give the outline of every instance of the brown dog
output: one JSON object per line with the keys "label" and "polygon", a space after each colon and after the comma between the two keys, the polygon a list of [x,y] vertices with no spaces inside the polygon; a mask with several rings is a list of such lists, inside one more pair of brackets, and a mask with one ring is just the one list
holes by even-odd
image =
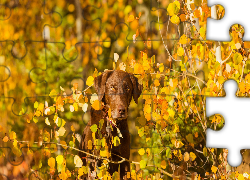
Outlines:
{"label": "brown dog", "polygon": [[[130,135],[128,126],[127,121],[128,112],[128,108],[133,96],[136,103],[138,103],[138,99],[142,91],[143,86],[138,83],[138,79],[132,74],[119,70],[107,70],[99,76],[94,79],[94,86],[98,94],[98,99],[104,103],[104,107],[100,110],[96,110],[91,107],[91,119],[85,128],[82,136],[82,140],[80,145],[80,149],[99,156],[99,153],[95,150],[88,150],[88,144],[89,140],[93,141],[92,134],[90,127],[95,124],[99,127],[99,123],[102,118],[104,121],[101,131],[101,136],[96,133],[96,138],[100,138],[105,137],[108,145],[111,152],[111,160],[116,162],[122,160],[121,157],[129,159],[130,155]],[[126,172],[130,172],[130,163],[127,161],[125,161],[120,164],[120,179],[127,179]],[[111,175],[116,171],[118,172],[119,164],[113,163],[109,163],[109,168],[108,170]],[[90,163],[90,171],[94,171],[95,165],[100,166],[101,162],[102,161],[92,158],[92,163]],[[119,146],[114,146],[111,142],[112,137],[120,136],[120,142]],[[83,160],[85,167],[87,161],[85,153],[79,153],[79,155]],[[108,120],[108,113],[107,113],[110,108],[111,110],[111,116],[113,120],[113,123]],[[113,128],[112,132],[109,127],[109,122]],[[85,180],[87,177],[85,175]]]}

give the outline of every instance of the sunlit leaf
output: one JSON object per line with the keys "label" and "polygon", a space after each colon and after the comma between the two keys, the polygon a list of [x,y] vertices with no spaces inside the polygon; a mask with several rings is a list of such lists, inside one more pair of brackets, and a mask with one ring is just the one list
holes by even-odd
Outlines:
{"label": "sunlit leaf", "polygon": [[88,86],[92,86],[94,82],[94,80],[93,76],[89,76],[87,79],[86,84]]}
{"label": "sunlit leaf", "polygon": [[144,148],[140,148],[142,149],[139,149],[138,153],[141,155],[144,155],[145,151]]}
{"label": "sunlit leaf", "polygon": [[52,168],[56,167],[55,166],[55,159],[52,157],[51,156],[48,160],[48,165]]}
{"label": "sunlit leaf", "polygon": [[162,161],[161,162],[161,168],[164,169],[165,169],[167,164],[165,160],[164,160]]}
{"label": "sunlit leaf", "polygon": [[75,155],[74,157],[74,161],[75,167],[82,167],[83,163],[81,159],[78,155]]}
{"label": "sunlit leaf", "polygon": [[215,173],[217,172],[217,167],[213,165],[211,168],[212,172]]}
{"label": "sunlit leaf", "polygon": [[143,169],[146,167],[146,161],[145,160],[141,160],[140,163],[140,168]]}

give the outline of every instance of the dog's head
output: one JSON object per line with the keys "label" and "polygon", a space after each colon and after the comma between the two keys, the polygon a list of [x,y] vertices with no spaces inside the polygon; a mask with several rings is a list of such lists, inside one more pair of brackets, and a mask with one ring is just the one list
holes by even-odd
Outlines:
{"label": "dog's head", "polygon": [[107,70],[100,75],[95,78],[94,82],[94,86],[96,90],[98,93],[98,100],[104,102],[104,103],[107,108],[111,108],[111,115],[113,119],[119,119],[117,120],[125,119],[127,118],[129,105],[133,97],[136,103],[138,103],[138,99],[142,91],[143,87],[143,86],[138,83],[138,80],[133,74],[129,73],[119,70]]}

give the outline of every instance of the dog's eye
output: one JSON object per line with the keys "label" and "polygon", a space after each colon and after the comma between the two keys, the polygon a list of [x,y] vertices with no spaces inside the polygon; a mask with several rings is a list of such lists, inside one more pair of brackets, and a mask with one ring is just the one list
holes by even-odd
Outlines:
{"label": "dog's eye", "polygon": [[115,90],[114,86],[112,86],[110,87],[111,91],[114,91]]}
{"label": "dog's eye", "polygon": [[126,86],[126,90],[129,91],[130,90],[129,86]]}

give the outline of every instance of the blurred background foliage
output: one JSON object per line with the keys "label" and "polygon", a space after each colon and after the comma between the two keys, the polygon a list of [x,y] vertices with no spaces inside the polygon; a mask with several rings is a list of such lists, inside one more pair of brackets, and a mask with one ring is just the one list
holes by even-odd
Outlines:
{"label": "blurred background foliage", "polygon": [[[224,42],[206,41],[206,19],[210,16],[211,8],[207,6],[206,0],[190,0],[184,1],[174,0],[117,0],[48,0],[44,1],[36,0],[2,0],[0,8],[0,115],[0,146],[0,155],[1,175],[10,179],[15,178],[19,179],[36,176],[34,170],[38,170],[38,176],[45,179],[53,174],[50,169],[52,165],[47,163],[49,158],[63,153],[67,168],[64,173],[60,172],[56,177],[61,179],[77,177],[79,169],[75,167],[74,156],[78,152],[71,150],[65,151],[62,146],[37,144],[36,142],[56,142],[52,135],[61,125],[50,126],[45,125],[43,116],[32,119],[35,112],[34,107],[35,102],[43,103],[47,101],[50,107],[55,103],[49,95],[54,90],[59,93],[63,87],[67,95],[72,94],[72,87],[76,82],[80,91],[89,87],[86,83],[88,77],[108,69],[120,68],[135,74],[140,74],[139,82],[144,85],[144,91],[138,104],[131,102],[128,121],[131,135],[131,155],[130,159],[141,163],[132,165],[133,177],[147,179],[172,179],[172,173],[176,176],[185,175],[192,179],[207,178],[228,178],[242,177],[247,168],[239,173],[239,169],[229,167],[226,161],[227,150],[209,148],[205,147],[205,131],[207,127],[218,129],[222,128],[224,120],[219,116],[215,116],[208,119],[205,115],[205,99],[202,95],[223,96],[222,85],[227,78],[233,78],[241,83],[239,95],[246,96],[249,91],[248,82],[249,64],[247,60],[249,44],[242,41],[244,30],[241,26],[235,26],[230,29],[231,42]],[[90,117],[89,113],[78,111],[71,112],[69,105],[65,105],[64,112],[57,112],[67,133],[58,140],[72,147],[78,147],[77,133],[81,134]],[[216,6],[215,10],[218,19],[224,15],[223,7]],[[90,102],[92,93],[97,93],[92,86],[88,91],[85,102]],[[219,62],[217,58],[226,59],[224,64]],[[14,147],[15,140],[18,140],[18,148]],[[115,53],[120,56],[115,62]],[[54,120],[55,116],[51,115],[47,117]]]}

